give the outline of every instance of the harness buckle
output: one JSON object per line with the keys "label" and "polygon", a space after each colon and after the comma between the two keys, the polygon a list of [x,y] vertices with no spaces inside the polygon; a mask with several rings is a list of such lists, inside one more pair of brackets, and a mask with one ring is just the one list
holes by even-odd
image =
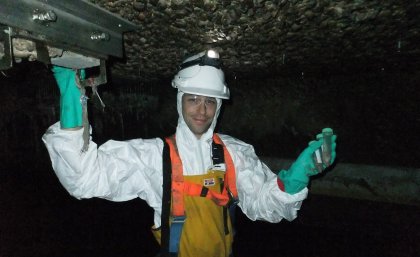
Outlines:
{"label": "harness buckle", "polygon": [[186,215],[182,215],[184,216],[172,216],[171,219],[171,223],[185,223],[186,217]]}
{"label": "harness buckle", "polygon": [[234,196],[230,189],[227,186],[226,190],[227,189],[228,196],[229,198],[229,202],[227,204],[228,207],[236,206],[239,202],[239,199],[234,197]]}

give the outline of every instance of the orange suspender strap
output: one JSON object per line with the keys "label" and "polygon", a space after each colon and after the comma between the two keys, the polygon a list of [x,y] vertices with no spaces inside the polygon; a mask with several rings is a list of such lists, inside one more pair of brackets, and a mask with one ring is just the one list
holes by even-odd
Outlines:
{"label": "orange suspender strap", "polygon": [[184,181],[183,176],[182,162],[178,153],[174,136],[165,139],[169,146],[172,166],[172,216],[184,216],[185,214],[183,194],[184,195],[205,197],[214,201],[218,206],[226,206],[232,200],[236,199],[238,195],[236,187],[236,181],[234,164],[228,151],[220,138],[216,133],[213,138],[215,143],[223,146],[224,157],[226,168],[226,172],[223,191],[220,193],[210,190],[208,188],[201,185]]}
{"label": "orange suspender strap", "polygon": [[172,171],[171,183],[172,189],[172,216],[185,216],[184,201],[183,195],[184,189],[184,183],[182,163],[176,145],[175,136],[172,136],[165,139],[169,146],[171,159]]}
{"label": "orange suspender strap", "polygon": [[223,146],[224,159],[226,167],[225,184],[226,185],[225,189],[230,191],[229,194],[231,194],[230,197],[237,198],[238,198],[238,196],[236,184],[236,177],[234,164],[230,154],[229,153],[225,145],[221,139],[220,138],[218,134],[214,134],[213,139],[216,144],[219,144]]}

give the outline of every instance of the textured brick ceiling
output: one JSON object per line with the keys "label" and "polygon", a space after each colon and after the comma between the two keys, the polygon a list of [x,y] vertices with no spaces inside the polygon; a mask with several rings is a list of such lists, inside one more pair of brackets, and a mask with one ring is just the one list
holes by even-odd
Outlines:
{"label": "textured brick ceiling", "polygon": [[218,1],[210,0],[119,0],[112,1],[90,0],[94,3],[138,25],[139,30],[125,34],[126,62],[114,61],[112,65],[113,74],[128,77],[139,77],[145,79],[171,77],[184,56],[210,48],[215,48],[219,50],[228,75],[255,75],[274,74],[284,71],[318,72],[323,71],[330,72],[360,68],[381,68],[387,66],[413,65],[420,59],[420,1],[365,0],[329,1],[325,0],[277,1],[249,0]]}

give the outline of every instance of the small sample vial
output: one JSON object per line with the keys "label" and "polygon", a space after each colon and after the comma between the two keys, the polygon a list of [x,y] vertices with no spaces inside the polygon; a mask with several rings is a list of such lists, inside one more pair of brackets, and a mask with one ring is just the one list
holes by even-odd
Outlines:
{"label": "small sample vial", "polygon": [[320,149],[318,149],[314,152],[313,157],[313,158],[315,166],[319,173],[322,173],[323,169],[322,157],[320,156],[322,155]]}
{"label": "small sample vial", "polygon": [[332,141],[333,131],[331,128],[324,128],[322,131],[323,143],[321,147],[322,149],[322,159],[323,163],[327,166],[330,166],[332,157],[331,155],[332,153],[332,148],[331,150],[332,145]]}
{"label": "small sample vial", "polygon": [[[322,156],[321,149],[319,148],[314,152],[312,156],[315,167],[320,174],[323,170]],[[309,144],[310,144],[316,141],[311,141]]]}

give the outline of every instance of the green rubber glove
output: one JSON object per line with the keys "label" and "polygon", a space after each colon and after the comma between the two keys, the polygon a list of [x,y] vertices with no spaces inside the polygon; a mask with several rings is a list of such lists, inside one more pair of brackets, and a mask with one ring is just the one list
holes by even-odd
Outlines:
{"label": "green rubber glove", "polygon": [[[290,194],[294,194],[298,192],[307,187],[309,181],[309,177],[315,175],[319,173],[319,171],[316,167],[314,161],[314,152],[318,149],[320,149],[323,142],[322,136],[318,136],[318,141],[312,141],[306,149],[301,153],[297,159],[291,166],[289,170],[281,170],[278,174],[278,178],[283,182],[285,191]],[[331,165],[334,161],[336,156],[336,142],[336,137],[334,134],[331,138]],[[322,164],[322,170],[328,167],[330,165]]]}
{"label": "green rubber glove", "polygon": [[76,71],[72,69],[57,66],[53,66],[52,71],[59,88],[61,96],[60,97],[60,120],[61,128],[73,128],[82,126],[82,107],[80,99],[81,95],[80,91],[76,84]]}

